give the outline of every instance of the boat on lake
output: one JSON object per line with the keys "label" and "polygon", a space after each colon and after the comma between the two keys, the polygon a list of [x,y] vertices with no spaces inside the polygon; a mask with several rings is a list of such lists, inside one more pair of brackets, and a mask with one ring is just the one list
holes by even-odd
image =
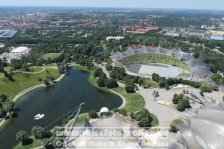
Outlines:
{"label": "boat on lake", "polygon": [[43,118],[45,115],[43,114],[38,114],[34,116],[34,120],[38,120]]}

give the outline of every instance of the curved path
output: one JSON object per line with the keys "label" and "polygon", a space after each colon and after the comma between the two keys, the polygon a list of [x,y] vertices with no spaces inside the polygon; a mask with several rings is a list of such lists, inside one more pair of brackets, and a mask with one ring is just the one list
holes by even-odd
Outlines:
{"label": "curved path", "polygon": [[20,73],[32,74],[36,74],[44,72],[46,69],[46,67],[42,67],[42,70],[36,72],[32,72],[20,71],[21,70],[15,71],[13,71],[11,72]]}
{"label": "curved path", "polygon": [[[44,87],[47,85],[43,84],[38,84],[40,85],[36,85],[28,88],[22,91],[13,98],[13,101],[15,101],[22,96],[32,90],[40,87]],[[61,80],[65,75],[66,74],[62,74],[60,77],[55,80],[57,82]]]}

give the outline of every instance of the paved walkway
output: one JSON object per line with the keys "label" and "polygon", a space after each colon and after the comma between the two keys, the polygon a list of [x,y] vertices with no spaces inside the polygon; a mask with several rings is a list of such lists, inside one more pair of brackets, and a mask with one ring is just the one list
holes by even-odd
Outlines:
{"label": "paved walkway", "polygon": [[[167,91],[164,89],[145,89],[141,87],[138,88],[140,89],[136,92],[138,93],[144,97],[145,101],[145,107],[152,113],[156,116],[159,122],[159,127],[169,127],[170,123],[175,119],[185,116],[191,116],[195,114],[190,110],[187,112],[181,112],[177,111],[175,107],[168,107],[157,103],[157,100],[163,100],[172,102],[173,95],[176,93],[182,93],[182,90],[172,90]],[[152,94],[154,90],[157,90],[159,92],[160,96],[155,99],[155,98]]]}

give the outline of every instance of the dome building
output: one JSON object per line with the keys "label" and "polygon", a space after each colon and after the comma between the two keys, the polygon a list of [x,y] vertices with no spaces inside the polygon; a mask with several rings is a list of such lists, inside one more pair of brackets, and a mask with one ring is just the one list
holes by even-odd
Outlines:
{"label": "dome building", "polygon": [[100,113],[110,112],[109,111],[109,109],[107,107],[103,107],[100,109]]}

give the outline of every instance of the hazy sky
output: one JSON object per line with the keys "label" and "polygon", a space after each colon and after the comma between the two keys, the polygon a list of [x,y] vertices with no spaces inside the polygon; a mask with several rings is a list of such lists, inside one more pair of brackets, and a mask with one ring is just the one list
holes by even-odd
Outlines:
{"label": "hazy sky", "polygon": [[0,0],[0,6],[68,6],[97,7],[128,7],[137,8],[141,7],[146,8],[180,8],[201,9],[220,9],[224,10],[224,0]]}

